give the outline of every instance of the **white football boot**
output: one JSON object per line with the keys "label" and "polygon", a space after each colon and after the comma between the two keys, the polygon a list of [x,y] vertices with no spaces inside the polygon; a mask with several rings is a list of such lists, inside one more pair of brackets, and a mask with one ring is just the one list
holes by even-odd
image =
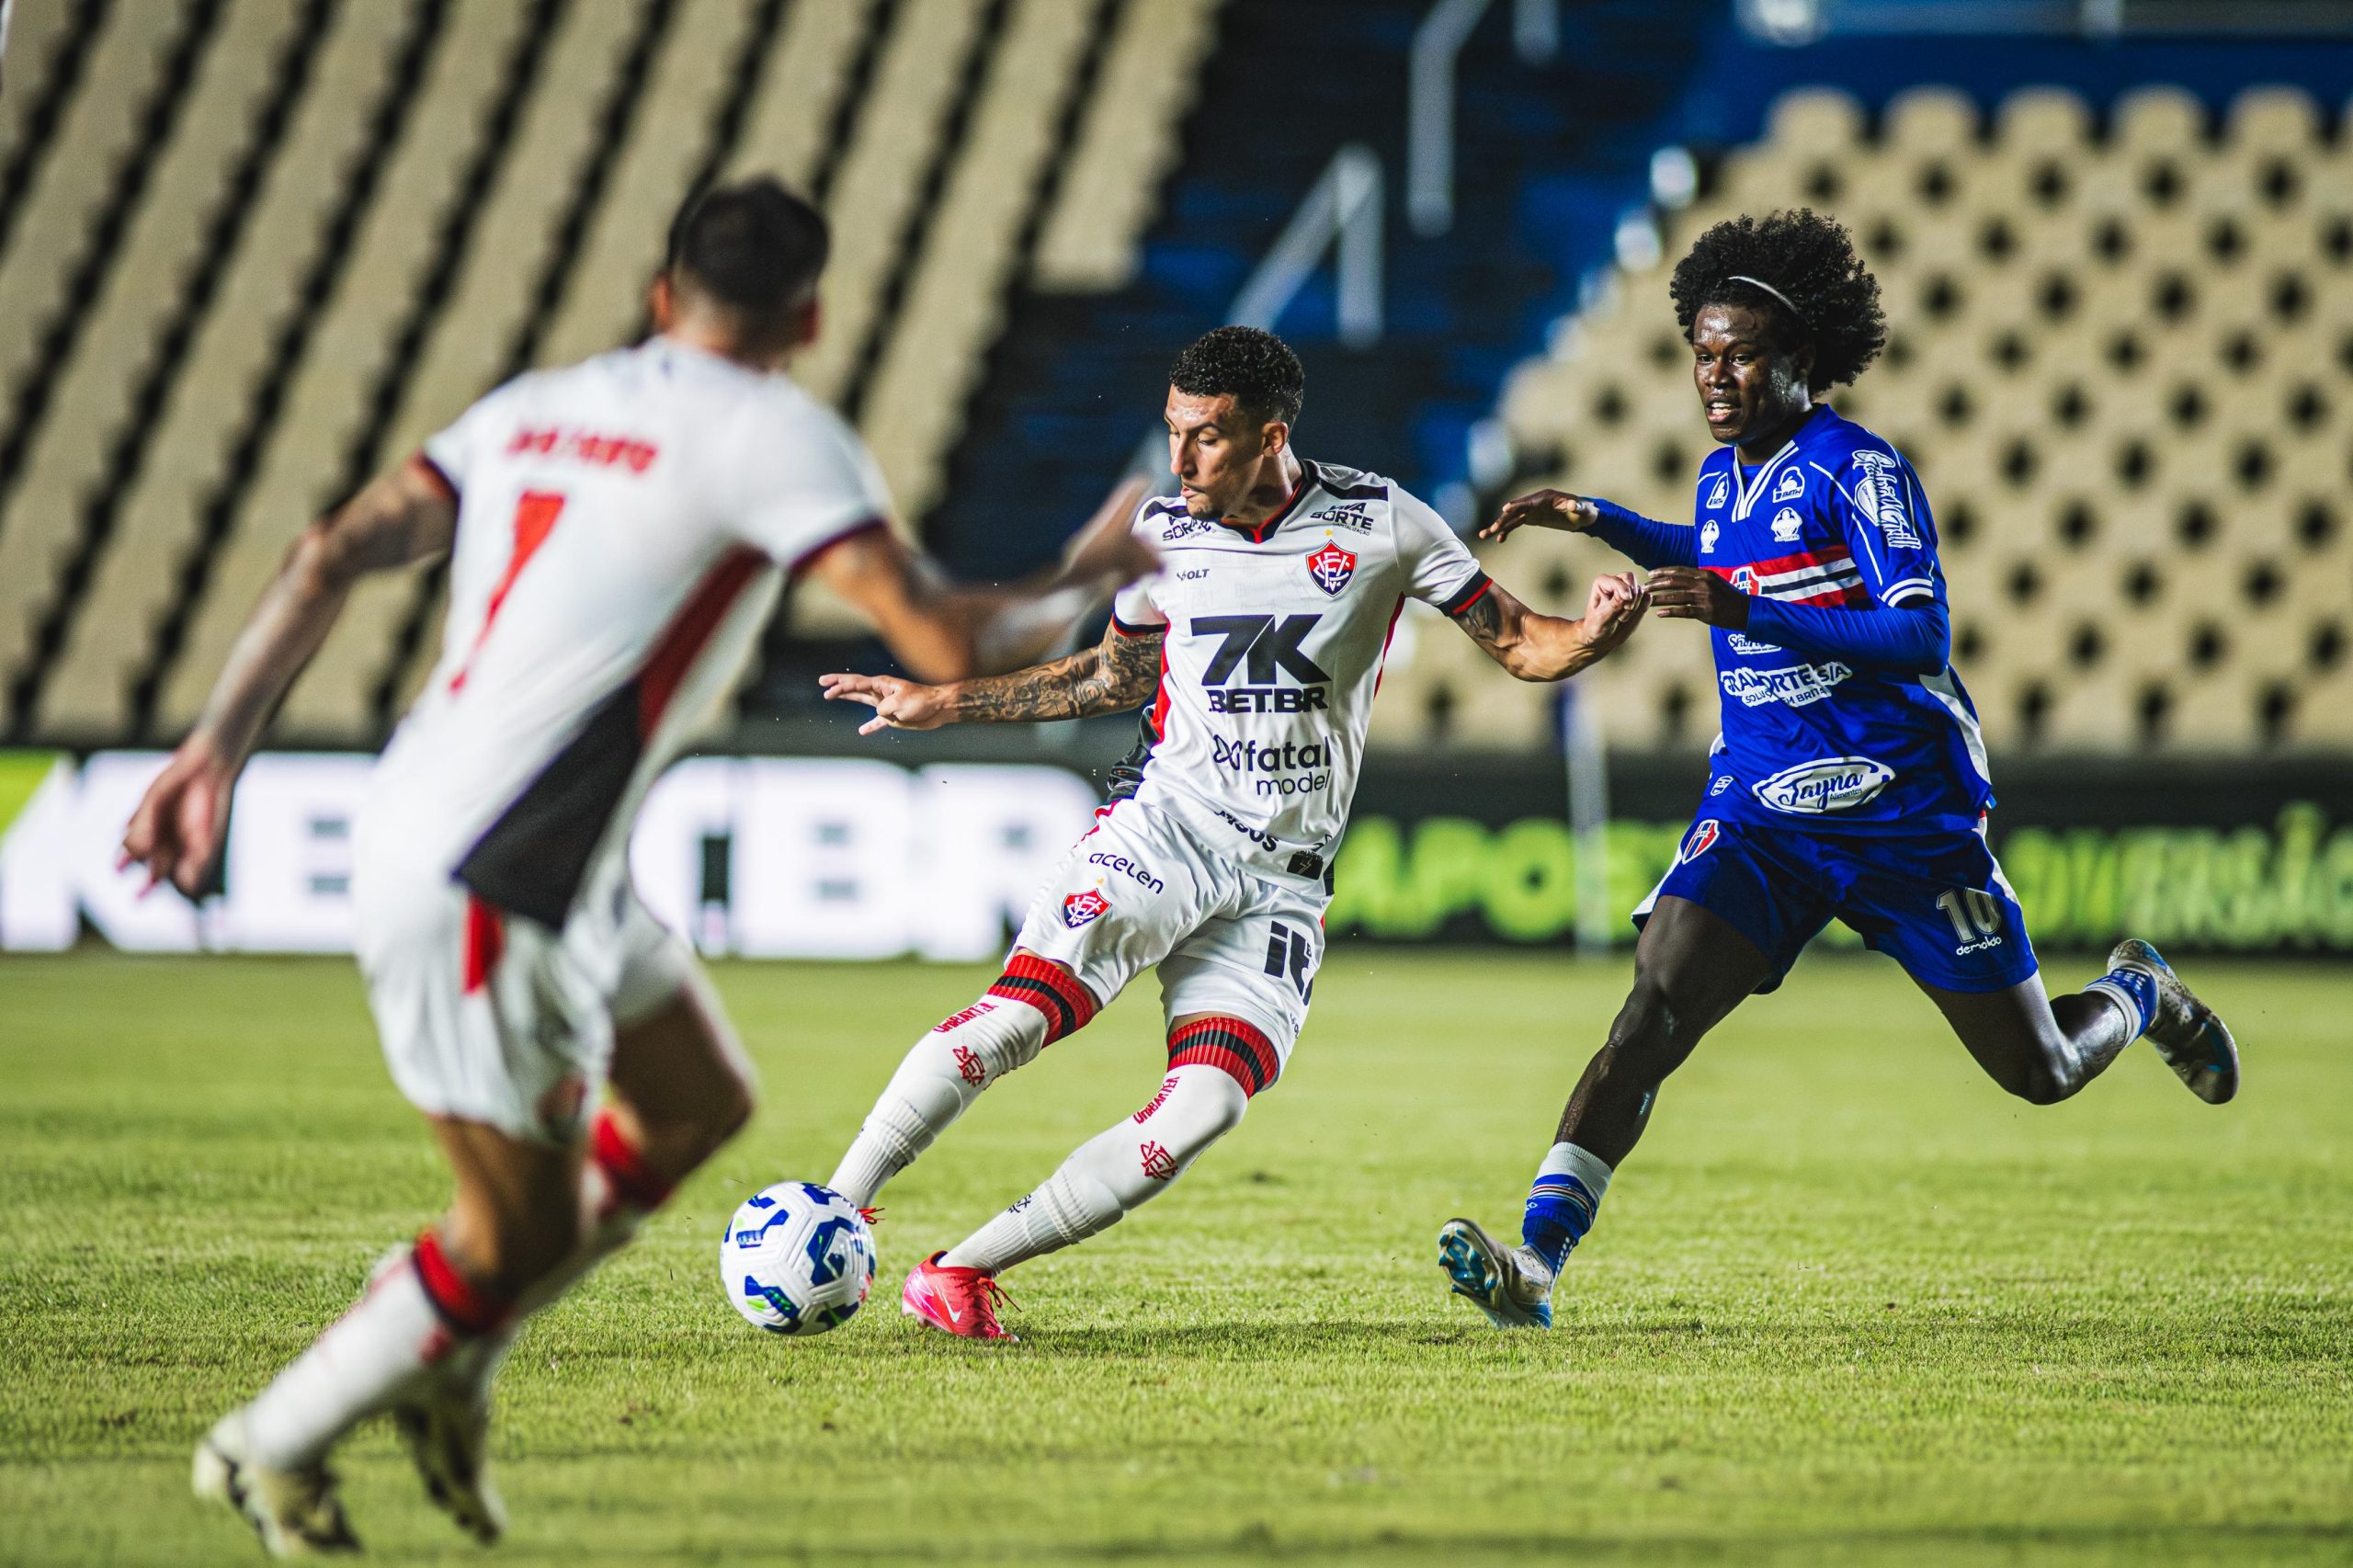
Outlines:
{"label": "white football boot", "polygon": [[1555,1278],[1553,1270],[1529,1246],[1502,1247],[1472,1220],[1458,1218],[1445,1222],[1439,1233],[1439,1260],[1449,1279],[1452,1291],[1473,1301],[1497,1327],[1550,1329],[1553,1322],[1549,1299]]}
{"label": "white football boot", "polygon": [[2158,1005],[2144,1031],[2154,1050],[2200,1099],[2211,1105],[2222,1105],[2234,1096],[2240,1082],[2239,1057],[2233,1035],[2216,1014],[2191,993],[2151,943],[2130,937],[2115,946],[2109,956],[2109,967],[2145,973],[2154,979]]}
{"label": "white football boot", "polygon": [[[390,1411],[397,1435],[432,1503],[450,1516],[461,1530],[485,1545],[496,1542],[507,1524],[503,1501],[486,1476],[486,1453],[491,1387],[516,1337],[512,1326],[499,1334],[460,1346],[438,1366],[420,1379]],[[408,1264],[412,1249],[404,1244],[387,1250],[370,1269],[371,1284]]]}
{"label": "white football boot", "polygon": [[267,1551],[280,1558],[360,1551],[338,1494],[338,1478],[323,1464],[283,1470],[262,1466],[249,1458],[242,1408],[222,1418],[197,1447],[192,1471],[193,1489],[199,1498],[220,1503],[237,1512],[256,1532]]}
{"label": "white football boot", "polygon": [[432,1502],[451,1517],[460,1529],[486,1546],[499,1540],[507,1522],[504,1503],[486,1475],[486,1441],[490,1421],[486,1384],[477,1389],[438,1380],[424,1399],[396,1406],[391,1412],[396,1431]]}

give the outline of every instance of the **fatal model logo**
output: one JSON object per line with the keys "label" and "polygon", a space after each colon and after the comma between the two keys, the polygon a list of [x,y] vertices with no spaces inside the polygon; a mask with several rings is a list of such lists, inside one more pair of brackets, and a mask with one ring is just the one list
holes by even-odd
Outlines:
{"label": "fatal model logo", "polygon": [[1312,580],[1326,594],[1336,597],[1347,585],[1357,565],[1358,556],[1328,541],[1324,546],[1304,559]]}
{"label": "fatal model logo", "polygon": [[1108,912],[1110,903],[1099,891],[1088,890],[1066,896],[1062,915],[1067,927],[1075,929],[1086,926]]}
{"label": "fatal model logo", "polygon": [[1720,823],[1714,819],[1707,819],[1698,823],[1687,839],[1680,857],[1681,860],[1687,862],[1693,860],[1711,847],[1720,836]]}

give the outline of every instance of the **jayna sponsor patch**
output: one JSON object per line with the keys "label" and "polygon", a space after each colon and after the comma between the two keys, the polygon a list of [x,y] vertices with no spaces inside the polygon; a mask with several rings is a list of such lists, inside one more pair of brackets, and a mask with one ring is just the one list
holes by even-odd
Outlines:
{"label": "jayna sponsor patch", "polygon": [[1818,759],[1784,769],[1753,784],[1752,792],[1760,802],[1777,811],[1804,814],[1820,814],[1850,809],[1870,801],[1894,778],[1894,769],[1881,762],[1862,756]]}

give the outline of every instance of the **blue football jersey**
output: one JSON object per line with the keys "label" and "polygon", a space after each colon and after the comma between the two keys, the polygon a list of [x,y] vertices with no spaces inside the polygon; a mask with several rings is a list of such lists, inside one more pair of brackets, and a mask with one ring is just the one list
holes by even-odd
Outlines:
{"label": "blue football jersey", "polygon": [[[1819,660],[1719,628],[1711,629],[1721,695],[1722,733],[1711,756],[1711,808],[1734,818],[1857,831],[1974,826],[1993,799],[1990,778],[1973,705],[1949,665],[1933,676],[1857,668],[1838,660]],[[1711,452],[1700,467],[1695,512],[1697,563],[1749,594],[1805,605],[1863,608],[1947,601],[1931,512],[1912,467],[1889,443],[1822,404],[1762,467],[1747,468],[1730,446]]]}

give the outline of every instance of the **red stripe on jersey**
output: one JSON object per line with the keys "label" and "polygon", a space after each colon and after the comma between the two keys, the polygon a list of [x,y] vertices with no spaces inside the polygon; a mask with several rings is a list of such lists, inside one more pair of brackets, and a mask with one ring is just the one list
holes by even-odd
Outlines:
{"label": "red stripe on jersey", "polygon": [[473,660],[478,656],[505,601],[525,566],[550,535],[566,504],[566,496],[557,493],[527,490],[518,500],[514,521],[514,540],[507,562],[486,604],[483,618],[467,660],[450,680],[449,689],[453,692],[462,689]]}
{"label": "red stripe on jersey", "polygon": [[651,736],[685,677],[735,601],[766,562],[766,557],[748,547],[737,546],[723,556],[691,594],[654,648],[638,679],[639,730],[642,736]]}
{"label": "red stripe on jersey", "polygon": [[1167,732],[1166,722],[1169,707],[1169,693],[1167,676],[1168,664],[1167,646],[1164,640],[1160,662],[1160,671],[1156,692],[1156,699],[1150,716],[1150,721],[1156,741],[1165,741]]}
{"label": "red stripe on jersey", "polygon": [[[1760,577],[1774,576],[1812,567],[1835,565],[1851,561],[1851,552],[1842,545],[1833,543],[1817,551],[1800,553],[1750,562],[1748,568]],[[1722,571],[1711,566],[1711,570]]]}
{"label": "red stripe on jersey", "polygon": [[1375,697],[1378,697],[1385,672],[1385,661],[1393,639],[1394,629],[1401,616],[1405,597],[1402,594],[1398,596],[1388,622],[1376,671]]}
{"label": "red stripe on jersey", "polygon": [[840,544],[877,529],[889,529],[887,520],[880,517],[869,517],[816,543],[798,555],[786,568],[788,575],[797,578],[812,568],[818,560]]}
{"label": "red stripe on jersey", "polygon": [[462,938],[461,965],[462,991],[469,995],[482,990],[503,955],[505,940],[502,913],[494,907],[470,894],[467,901]]}

